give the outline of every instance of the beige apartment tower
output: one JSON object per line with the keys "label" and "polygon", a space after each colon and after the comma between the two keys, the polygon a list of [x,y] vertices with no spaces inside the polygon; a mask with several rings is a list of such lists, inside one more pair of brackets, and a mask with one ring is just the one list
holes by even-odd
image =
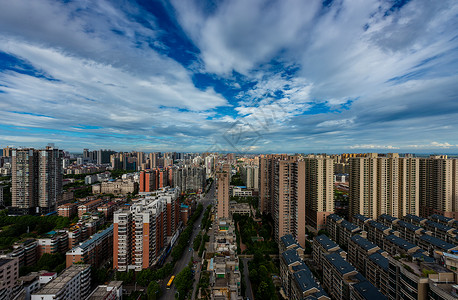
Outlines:
{"label": "beige apartment tower", "polygon": [[439,214],[451,218],[458,219],[458,160],[449,158],[445,155],[439,156],[432,156],[428,158],[421,158],[420,163],[420,216],[427,217],[432,214]]}
{"label": "beige apartment tower", "polygon": [[[298,162],[298,170],[297,174],[299,191],[303,189],[298,196],[300,196],[299,203],[304,203],[305,216],[306,224],[318,231],[325,228],[326,224],[326,217],[334,212],[334,168],[333,159],[325,156],[312,156]],[[303,192],[304,201],[301,201]],[[305,231],[304,233],[304,240],[305,238]]]}
{"label": "beige apartment tower", "polygon": [[217,219],[224,219],[229,218],[229,199],[230,177],[230,167],[224,166],[223,169],[224,171],[217,173]]}
{"label": "beige apartment tower", "polygon": [[401,157],[396,153],[392,153],[385,156],[380,156],[374,153],[370,153],[363,157],[358,157],[350,158],[350,202],[349,209],[350,217],[359,214],[375,219],[382,214],[386,214],[400,218],[407,214],[419,215],[420,179],[419,175],[420,171],[420,159],[411,157]]}

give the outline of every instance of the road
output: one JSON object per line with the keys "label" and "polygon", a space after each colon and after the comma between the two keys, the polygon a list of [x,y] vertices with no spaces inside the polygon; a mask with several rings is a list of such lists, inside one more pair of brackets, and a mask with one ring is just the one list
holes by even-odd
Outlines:
{"label": "road", "polygon": [[246,287],[245,292],[245,297],[249,298],[250,299],[254,299],[254,295],[252,290],[251,283],[249,279],[249,273],[248,264],[247,262],[252,259],[242,258],[241,258],[244,267],[243,270],[243,274],[245,282]]}
{"label": "road", "polygon": [[[203,209],[202,213],[199,218],[194,224],[194,227],[191,239],[190,240],[189,247],[192,248],[192,242],[200,230],[199,226],[201,223],[206,207],[210,204],[212,204],[215,198],[215,188],[216,184],[212,184],[212,186],[208,192],[199,202],[203,205]],[[174,269],[173,274],[176,275],[187,266],[192,256],[197,257],[197,253],[192,250],[192,251],[185,250],[181,259],[176,262]],[[170,278],[166,278],[163,283],[162,289],[164,294],[159,298],[166,300],[171,300],[175,299],[175,295],[176,291],[174,286],[170,289],[166,289],[166,285],[169,279]],[[195,281],[194,286],[197,285]],[[198,278],[197,275],[196,273],[196,278]]]}

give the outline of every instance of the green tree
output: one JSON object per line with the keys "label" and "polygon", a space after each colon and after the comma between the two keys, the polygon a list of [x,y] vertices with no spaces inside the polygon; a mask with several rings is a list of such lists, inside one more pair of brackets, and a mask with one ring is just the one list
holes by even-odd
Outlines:
{"label": "green tree", "polygon": [[269,286],[265,281],[262,281],[259,285],[256,295],[257,297],[255,298],[264,299],[271,299],[271,296]]}
{"label": "green tree", "polygon": [[162,293],[160,285],[155,281],[151,281],[148,286],[147,290],[147,294],[148,300],[154,300],[158,299],[161,295]]}
{"label": "green tree", "polygon": [[178,274],[175,279],[175,286],[177,290],[179,293],[179,299],[185,299],[185,297],[190,289],[192,289],[193,283],[192,273],[191,269],[187,266],[179,273]]}

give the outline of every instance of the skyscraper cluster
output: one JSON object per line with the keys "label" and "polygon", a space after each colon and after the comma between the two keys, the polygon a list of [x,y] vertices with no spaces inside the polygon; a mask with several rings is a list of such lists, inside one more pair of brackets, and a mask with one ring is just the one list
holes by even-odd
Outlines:
{"label": "skyscraper cluster", "polygon": [[46,149],[38,150],[30,148],[22,149],[12,149],[11,153],[12,161],[12,206],[10,209],[10,214],[45,214],[56,210],[56,203],[59,202],[62,196],[62,182],[63,176],[62,165],[63,151],[48,147]]}
{"label": "skyscraper cluster", "polygon": [[445,156],[432,156],[428,158],[417,158],[409,156],[401,157],[396,153],[384,155],[372,153],[362,157],[350,158],[350,216],[360,214],[372,218],[376,218],[383,213],[399,218],[409,214],[427,216],[435,213],[449,217],[456,218],[458,214],[458,159],[450,159]]}
{"label": "skyscraper cluster", "polygon": [[320,230],[325,227],[326,216],[333,213],[334,209],[333,186],[333,159],[323,155],[311,155],[306,157],[296,156],[283,155],[262,155],[259,161],[259,207],[262,213],[270,213],[274,220],[274,230],[276,240],[287,234],[292,234],[303,247],[305,243],[305,228],[308,224],[314,229]]}

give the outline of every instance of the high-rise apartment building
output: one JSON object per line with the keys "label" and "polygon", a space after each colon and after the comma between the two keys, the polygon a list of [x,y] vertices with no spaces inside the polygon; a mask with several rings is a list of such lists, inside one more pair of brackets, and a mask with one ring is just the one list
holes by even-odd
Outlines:
{"label": "high-rise apartment building", "polygon": [[439,214],[451,218],[458,219],[458,159],[450,159],[446,155],[432,156],[428,158],[420,158],[420,215],[424,217],[434,214]]}
{"label": "high-rise apartment building", "polygon": [[392,153],[385,156],[380,156],[375,153],[370,153],[363,157],[356,157],[350,158],[350,216],[360,214],[370,218],[376,218],[382,214],[387,214],[399,218],[407,214],[419,215],[419,187],[420,159],[411,157],[401,157],[396,153]]}
{"label": "high-rise apartment building", "polygon": [[229,199],[230,177],[231,179],[230,169],[225,166],[222,172],[217,172],[217,218],[222,219],[229,218]]}
{"label": "high-rise apartment building", "polygon": [[409,214],[426,217],[435,213],[449,217],[458,217],[458,159],[449,159],[445,156],[432,156],[428,158],[415,158],[410,156],[402,157],[395,153],[385,156],[374,154],[368,154],[364,157],[350,158],[350,216],[360,214],[372,218],[376,218],[383,213],[399,218]]}
{"label": "high-rise apartment building", "polygon": [[259,189],[259,168],[258,166],[246,165],[248,166],[243,166],[241,169],[242,177],[247,189],[252,189],[250,190],[258,191]]}
{"label": "high-rise apartment building", "polygon": [[37,205],[38,192],[38,153],[33,149],[16,149],[12,151],[12,208],[14,214],[33,214]]}
{"label": "high-rise apartment building", "polygon": [[298,209],[297,205],[298,201],[297,195],[294,190],[297,186],[297,180],[295,175],[296,171],[296,160],[292,158],[284,160],[277,160],[275,163],[275,171],[274,176],[275,180],[273,200],[273,212],[272,216],[274,221],[274,235],[277,242],[281,237],[287,234],[291,234],[296,238],[299,226],[304,227],[305,231],[305,219],[300,221],[297,217]]}
{"label": "high-rise apartment building", "polygon": [[[304,205],[305,211],[305,216],[306,224],[317,230],[325,229],[327,216],[334,213],[334,170],[333,159],[325,156],[311,156],[297,162],[297,189],[299,193],[297,197],[300,206]],[[298,214],[302,214],[302,210],[299,210]]]}
{"label": "high-rise apartment building", "polygon": [[11,157],[12,153],[12,151],[13,149],[9,147],[5,147],[7,148],[3,148],[3,155],[1,156],[6,157]]}
{"label": "high-rise apartment building", "polygon": [[113,267],[121,271],[132,269],[139,270],[153,266],[160,257],[167,244],[167,236],[171,237],[177,230],[179,218],[178,197],[179,193],[179,189],[172,189],[159,192],[156,196],[146,197],[136,202],[128,209],[122,209],[114,213],[113,246]]}
{"label": "high-rise apartment building", "polygon": [[333,159],[323,155],[314,155],[303,158],[298,156],[278,155],[262,155],[259,161],[259,186],[260,200],[259,205],[263,213],[270,213],[274,221],[274,232],[276,240],[285,235],[290,233],[304,248],[305,244],[305,228],[307,224],[317,231],[324,228],[326,221],[326,217],[334,212],[333,179]]}
{"label": "high-rise apartment building", "polygon": [[56,211],[56,204],[61,202],[63,190],[62,189],[63,173],[62,166],[63,152],[57,149],[49,148],[45,150],[39,150],[38,164],[38,205],[40,209],[40,213],[45,214],[51,212]]}
{"label": "high-rise apartment building", "polygon": [[25,149],[16,149],[12,150],[12,206],[10,212],[14,214],[31,214],[36,213],[45,214],[56,210],[56,203],[60,201],[62,196],[62,182],[63,178],[62,163],[63,154],[61,150],[55,149],[49,147],[45,150]]}

